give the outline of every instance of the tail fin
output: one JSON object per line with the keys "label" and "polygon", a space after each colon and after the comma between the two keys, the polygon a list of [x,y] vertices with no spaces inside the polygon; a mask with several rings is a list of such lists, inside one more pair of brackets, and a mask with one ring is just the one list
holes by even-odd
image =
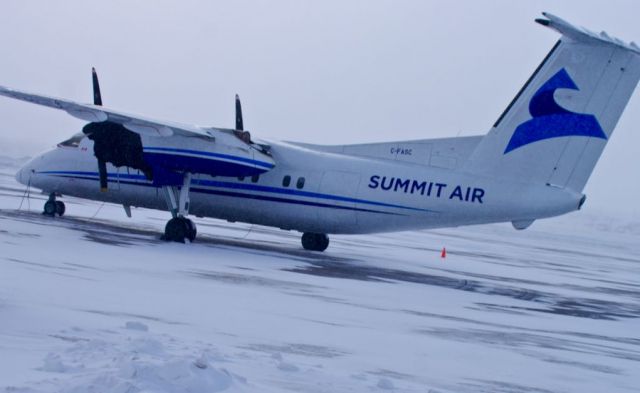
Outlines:
{"label": "tail fin", "polygon": [[535,19],[539,23],[563,34],[561,38],[496,122],[490,132],[485,136],[469,159],[467,169],[471,172],[526,182],[541,183],[581,192],[615,127],[640,78],[640,48],[633,43],[627,44],[604,33],[597,34],[578,28],[555,16],[543,12],[546,19]]}

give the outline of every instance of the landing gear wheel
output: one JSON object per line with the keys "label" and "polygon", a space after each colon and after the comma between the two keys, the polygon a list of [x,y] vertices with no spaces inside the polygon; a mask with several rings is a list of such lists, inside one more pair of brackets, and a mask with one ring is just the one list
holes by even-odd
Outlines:
{"label": "landing gear wheel", "polygon": [[185,243],[185,239],[187,239],[191,242],[195,240],[197,232],[195,224],[190,220],[183,217],[176,217],[168,221],[165,227],[165,231],[163,239],[167,241],[172,241],[176,242]]}
{"label": "landing gear wheel", "polygon": [[318,251],[322,252],[322,251],[326,250],[329,244],[329,238],[326,234],[308,233],[304,233],[301,239],[302,245],[304,249],[314,251]]}
{"label": "landing gear wheel", "polygon": [[188,230],[187,231],[187,236],[186,236],[192,243],[195,239],[197,234],[197,230],[196,225],[192,220],[184,218]]}
{"label": "landing gear wheel", "polygon": [[180,217],[176,217],[178,218],[173,218],[166,223],[165,229],[164,240],[184,243],[186,238],[188,229],[185,220]]}
{"label": "landing gear wheel", "polygon": [[52,200],[48,200],[44,205],[43,215],[51,217],[55,216],[57,210],[56,201]]}
{"label": "landing gear wheel", "polygon": [[188,172],[183,173],[182,186],[177,185],[163,186],[162,188],[164,192],[168,210],[172,213],[173,218],[166,223],[163,240],[185,243],[185,238],[191,242],[195,240],[197,232],[195,224],[187,218],[189,211],[189,192],[191,184],[192,174]]}
{"label": "landing gear wheel", "polygon": [[55,212],[59,217],[63,216],[66,210],[66,208],[65,204],[61,201],[55,201]]}

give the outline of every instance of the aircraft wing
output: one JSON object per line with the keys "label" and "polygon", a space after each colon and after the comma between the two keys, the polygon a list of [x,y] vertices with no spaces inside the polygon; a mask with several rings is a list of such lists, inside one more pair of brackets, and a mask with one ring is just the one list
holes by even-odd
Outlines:
{"label": "aircraft wing", "polygon": [[65,111],[72,116],[90,122],[102,122],[107,121],[119,124],[131,131],[139,134],[166,137],[174,135],[213,138],[220,132],[231,132],[232,130],[213,128],[202,128],[195,126],[150,119],[138,115],[134,115],[92,104],[82,104],[70,100],[58,98],[11,89],[0,86],[0,95],[35,104]]}
{"label": "aircraft wing", "polygon": [[[151,119],[103,107],[97,75],[94,68],[92,71],[94,100],[93,104],[82,104],[69,100],[7,88],[0,86],[0,95],[64,111],[72,116],[90,122],[81,129],[93,143],[94,154],[97,159],[101,190],[107,191],[109,176],[107,162],[116,167],[124,166],[140,170],[157,186],[179,186],[193,173],[201,173],[213,176],[257,176],[273,168],[275,163],[268,150],[268,146],[253,143],[249,133],[243,130],[239,98],[236,96],[236,124],[241,127],[235,130],[222,128],[201,127]],[[150,136],[159,138],[145,138],[143,143],[143,136]]]}

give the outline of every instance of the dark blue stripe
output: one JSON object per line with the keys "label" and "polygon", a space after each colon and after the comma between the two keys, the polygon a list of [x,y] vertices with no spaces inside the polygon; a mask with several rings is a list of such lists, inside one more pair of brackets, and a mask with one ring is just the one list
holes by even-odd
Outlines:
{"label": "dark blue stripe", "polygon": [[[172,154],[144,151],[144,159],[147,164],[153,168],[164,168],[168,181],[166,182],[154,174],[154,181],[160,180],[160,184],[170,184],[176,178],[180,179],[177,181],[181,184],[182,173],[187,171],[197,173],[201,173],[216,176],[234,177],[243,176],[251,176],[261,174],[269,170],[265,168],[238,162],[215,159],[208,157]],[[160,171],[155,172],[162,173]]]}
{"label": "dark blue stripe", "polygon": [[[36,172],[40,174],[63,175],[71,175],[92,176],[99,176],[98,172],[78,171],[40,171]],[[122,177],[132,179],[147,180],[144,175],[135,174],[115,173],[108,173],[106,176],[115,178],[118,177]]]}
{"label": "dark blue stripe", "polygon": [[402,215],[397,213],[388,212],[359,208],[345,206],[333,205],[322,203],[298,200],[276,197],[267,196],[252,194],[247,194],[235,192],[224,191],[207,189],[191,188],[192,191],[209,194],[219,195],[224,196],[237,197],[274,202],[295,204],[302,205],[337,209],[354,211],[375,213],[389,215]]}
{"label": "dark blue stripe", "polygon": [[[389,215],[403,215],[397,213],[380,211],[368,209],[344,206],[315,202],[298,200],[285,198],[252,194],[248,194],[236,192],[217,190],[206,189],[194,187],[191,187],[190,192],[233,197],[273,202],[294,204],[301,205],[354,211],[375,213]],[[66,175],[58,174],[59,177],[97,181],[100,179],[88,176]],[[123,180],[117,182],[125,184],[150,187],[154,187],[152,183]],[[115,180],[111,180],[112,184],[116,182]],[[109,177],[114,177],[110,173]]]}
{"label": "dark blue stripe", "polygon": [[[395,208],[414,211],[431,212],[437,212],[433,210],[417,208],[387,203],[333,195],[290,189],[244,183],[239,183],[220,181],[200,180],[194,179],[191,183],[199,185],[235,189],[274,193],[331,200],[345,202],[365,204],[375,206]],[[51,174],[63,174],[83,175],[98,176],[98,172],[68,171],[46,171],[38,173]],[[119,174],[118,176],[133,179],[147,180],[143,175]],[[118,174],[109,174],[108,177],[114,177]]]}
{"label": "dark blue stripe", "polygon": [[339,201],[344,202],[365,204],[384,207],[398,208],[415,211],[433,212],[432,210],[416,208],[374,201],[360,199],[312,192],[258,185],[252,184],[220,181],[200,180],[194,180],[195,184],[217,187],[257,191],[283,194]]}
{"label": "dark blue stripe", "polygon": [[200,151],[188,149],[183,149],[163,147],[144,147],[142,151],[149,151],[153,150],[158,151],[165,151],[170,152],[194,154],[206,156],[223,158],[241,162],[244,162],[259,166],[270,169],[274,167],[273,164],[247,158],[224,154]]}

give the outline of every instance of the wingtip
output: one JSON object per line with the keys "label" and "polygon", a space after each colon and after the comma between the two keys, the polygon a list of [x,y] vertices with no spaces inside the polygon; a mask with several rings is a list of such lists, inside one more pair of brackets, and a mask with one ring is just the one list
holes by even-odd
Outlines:
{"label": "wingtip", "polygon": [[550,24],[550,20],[541,18],[536,18],[535,21],[537,23],[544,26],[549,26]]}

